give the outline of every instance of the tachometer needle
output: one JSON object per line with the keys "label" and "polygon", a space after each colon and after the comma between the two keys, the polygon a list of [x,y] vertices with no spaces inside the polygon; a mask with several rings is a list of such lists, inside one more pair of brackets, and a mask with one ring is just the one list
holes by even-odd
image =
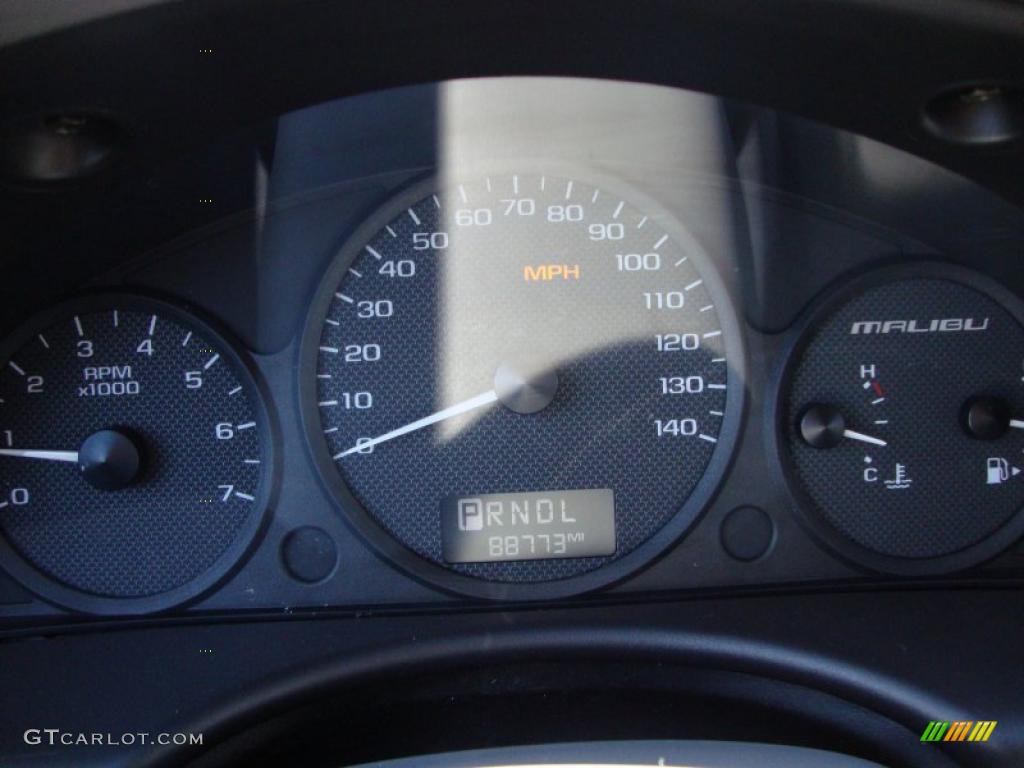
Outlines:
{"label": "tachometer needle", "polygon": [[883,447],[887,446],[887,442],[884,440],[851,430],[845,429],[843,432],[843,436],[847,438]]}
{"label": "tachometer needle", "polygon": [[0,449],[0,456],[10,456],[24,458],[45,460],[62,462],[75,463],[79,462],[79,455],[77,451],[42,450],[24,449]]}
{"label": "tachometer needle", "polygon": [[1020,429],[1024,429],[1024,420],[1010,419],[1008,425],[1013,428]]}
{"label": "tachometer needle", "polygon": [[408,424],[369,440],[364,440],[359,444],[337,454],[332,458],[336,460],[358,452],[366,450],[382,443],[487,405],[498,400],[498,396],[494,389],[486,392]]}

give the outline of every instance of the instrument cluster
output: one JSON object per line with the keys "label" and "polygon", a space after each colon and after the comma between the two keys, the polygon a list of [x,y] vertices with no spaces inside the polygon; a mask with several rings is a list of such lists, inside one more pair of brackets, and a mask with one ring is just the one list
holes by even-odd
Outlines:
{"label": "instrument cluster", "polygon": [[539,600],[832,583],[887,584],[891,579],[989,577],[1018,572],[1016,549],[1024,532],[1024,312],[1019,295],[964,260],[924,251],[894,259],[872,253],[819,265],[820,250],[864,236],[858,223],[804,204],[804,215],[837,228],[805,252],[775,254],[768,270],[741,236],[740,208],[782,217],[798,205],[775,192],[677,168],[660,174],[636,160],[612,165],[539,153],[410,169],[319,189],[256,219],[267,255],[253,261],[250,223],[227,222],[220,230],[123,267],[40,312],[25,313],[0,343],[0,566],[15,585],[0,617],[45,619],[66,614],[328,610],[495,600]]}

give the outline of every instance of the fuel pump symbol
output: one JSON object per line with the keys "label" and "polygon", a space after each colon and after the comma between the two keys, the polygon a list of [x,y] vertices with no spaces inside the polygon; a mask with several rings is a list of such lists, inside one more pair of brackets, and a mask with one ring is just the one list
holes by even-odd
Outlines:
{"label": "fuel pump symbol", "polygon": [[989,485],[999,485],[1022,472],[1019,468],[1010,466],[1008,461],[1004,458],[1000,457],[991,457],[986,460],[986,483]]}

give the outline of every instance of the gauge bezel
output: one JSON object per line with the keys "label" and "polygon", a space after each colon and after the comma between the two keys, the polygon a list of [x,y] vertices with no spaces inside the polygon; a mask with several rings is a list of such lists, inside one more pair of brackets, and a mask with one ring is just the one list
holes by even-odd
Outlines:
{"label": "gauge bezel", "polygon": [[[464,169],[442,176],[431,171],[391,195],[360,224],[341,238],[313,296],[299,351],[299,380],[300,409],[309,452],[325,490],[338,506],[342,517],[383,560],[426,585],[459,595],[491,600],[549,600],[576,595],[609,586],[656,562],[694,526],[713,501],[734,458],[745,410],[746,396],[745,349],[731,296],[714,260],[702,243],[664,206],[628,182],[589,170],[538,161],[516,162],[513,167]],[[461,574],[416,554],[380,525],[352,494],[330,455],[317,402],[318,349],[325,318],[333,296],[343,276],[365,245],[403,210],[443,188],[513,173],[549,174],[580,181],[618,194],[649,216],[660,216],[659,222],[670,236],[692,248],[692,256],[718,310],[727,362],[727,395],[718,442],[706,468],[691,494],[662,528],[631,552],[596,569],[564,579],[535,582],[507,582],[486,580]]]}
{"label": "gauge bezel", "polygon": [[239,351],[240,347],[228,332],[193,308],[169,299],[137,293],[104,292],[79,296],[57,304],[31,316],[0,342],[0,365],[4,365],[34,335],[71,316],[109,310],[141,311],[168,318],[196,332],[216,347],[219,354],[230,364],[240,383],[250,395],[260,436],[261,478],[253,513],[231,544],[204,573],[177,588],[153,595],[121,598],[91,594],[63,584],[43,573],[27,560],[0,533],[0,565],[14,578],[42,600],[71,611],[99,615],[142,615],[168,610],[200,599],[237,572],[259,544],[266,530],[279,474],[276,464],[276,429],[268,408],[267,391],[252,361]]}
{"label": "gauge bezel", "polygon": [[921,278],[945,280],[976,290],[994,301],[1011,315],[1024,330],[1024,301],[991,278],[961,265],[928,260],[906,262],[874,268],[867,272],[841,277],[821,293],[800,316],[782,346],[778,366],[766,397],[767,451],[778,471],[781,487],[801,527],[826,550],[858,569],[873,573],[906,576],[931,576],[960,571],[980,564],[998,555],[1024,535],[1024,507],[1020,508],[1008,521],[982,540],[955,552],[929,558],[903,558],[877,552],[850,539],[825,519],[796,476],[793,459],[787,445],[788,436],[787,405],[791,382],[803,354],[818,328],[851,300],[871,289],[899,280]]}

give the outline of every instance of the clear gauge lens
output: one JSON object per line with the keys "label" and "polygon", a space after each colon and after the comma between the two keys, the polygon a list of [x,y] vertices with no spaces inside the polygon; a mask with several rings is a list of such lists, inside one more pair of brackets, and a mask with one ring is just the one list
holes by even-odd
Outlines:
{"label": "clear gauge lens", "polygon": [[939,571],[969,565],[995,553],[1020,533],[1024,488],[1024,335],[1017,299],[967,273],[935,267],[873,279],[813,318],[810,333],[797,350],[784,412],[783,438],[794,488],[809,518],[830,542],[859,561],[885,571]]}
{"label": "clear gauge lens", "polygon": [[205,325],[163,302],[117,297],[90,299],[52,311],[6,341],[0,371],[0,520],[4,565],[36,592],[70,607],[102,612],[155,610],[199,594],[234,564],[257,531],[264,505],[265,416],[252,380],[232,349]]}
{"label": "clear gauge lens", "polygon": [[739,403],[731,370],[737,342],[725,296],[699,244],[664,213],[625,194],[564,177],[521,174],[481,178],[441,190],[424,189],[393,206],[346,247],[326,287],[314,321],[317,427],[326,446],[327,474],[343,480],[362,516],[420,558],[464,576],[500,582],[539,582],[578,576],[625,557],[655,537],[692,502],[673,530],[676,536],[695,517],[713,482],[701,483],[715,456],[729,450],[726,427]]}

